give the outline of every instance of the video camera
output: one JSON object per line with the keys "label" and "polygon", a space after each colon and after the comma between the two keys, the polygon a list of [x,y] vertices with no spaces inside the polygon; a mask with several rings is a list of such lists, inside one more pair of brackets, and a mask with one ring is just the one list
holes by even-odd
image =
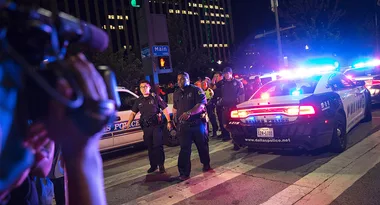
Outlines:
{"label": "video camera", "polygon": [[[111,111],[109,116],[105,116],[105,120],[101,121],[94,119],[85,114],[86,106],[86,100],[73,71],[69,69],[63,70],[61,65],[66,55],[68,44],[78,44],[91,50],[104,51],[108,46],[109,37],[103,30],[79,20],[63,12],[56,13],[40,8],[34,8],[0,0],[0,97],[4,97],[2,90],[15,91],[14,93],[9,92],[8,98],[0,102],[0,107],[10,112],[8,118],[0,116],[0,192],[8,188],[24,170],[32,165],[34,157],[32,153],[22,146],[23,139],[26,135],[27,122],[44,118],[48,113],[48,103],[52,98],[67,107],[75,120],[85,124],[81,130],[89,136],[98,132],[103,127],[114,120],[117,111]],[[102,109],[109,109],[119,108],[120,100],[116,90],[117,86],[115,75],[107,66],[101,66],[96,68],[103,78],[107,87],[108,99],[107,104]],[[55,88],[58,78],[65,78],[70,84],[74,91],[74,99],[68,99],[61,95]],[[11,124],[10,130],[1,128]],[[10,134],[11,138],[5,139]],[[14,119],[13,114],[17,114]]]}

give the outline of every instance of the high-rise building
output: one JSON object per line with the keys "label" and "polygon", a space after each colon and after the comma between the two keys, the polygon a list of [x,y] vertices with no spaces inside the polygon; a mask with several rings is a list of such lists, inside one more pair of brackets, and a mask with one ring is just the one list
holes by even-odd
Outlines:
{"label": "high-rise building", "polygon": [[[184,20],[188,28],[189,44],[189,49],[202,47],[207,48],[210,60],[214,62],[220,61],[228,61],[231,55],[230,49],[234,42],[234,37],[231,8],[231,0],[151,0],[149,1],[151,13],[160,14],[173,15]],[[136,8],[131,6],[130,0],[40,0],[41,6],[50,10],[59,10],[70,14],[76,17],[89,22],[105,30],[111,38],[110,45],[113,50],[119,50],[123,48],[130,52],[140,52],[140,50],[137,27]]]}
{"label": "high-rise building", "polygon": [[202,47],[207,48],[209,54],[213,62],[222,61],[229,61],[231,54],[230,47],[233,45],[234,39],[231,5],[231,0],[150,0],[150,9],[152,13],[173,15],[184,20],[187,24],[187,30],[189,33],[189,48],[194,48]]}

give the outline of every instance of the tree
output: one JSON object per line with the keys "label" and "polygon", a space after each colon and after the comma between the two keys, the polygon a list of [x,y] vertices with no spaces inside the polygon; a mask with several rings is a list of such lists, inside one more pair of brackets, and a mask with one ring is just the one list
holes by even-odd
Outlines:
{"label": "tree", "polygon": [[309,45],[311,49],[317,52],[326,52],[335,47],[342,43],[340,27],[337,24],[345,14],[344,10],[340,8],[339,0],[283,0],[285,1],[280,1],[279,10],[281,21],[287,24],[296,26],[297,28],[284,33],[290,37],[284,40],[284,44],[290,43],[294,46],[301,48],[305,48],[305,45]]}
{"label": "tree", "polygon": [[115,73],[117,79],[118,85],[125,87],[129,89],[133,89],[144,76],[142,67],[142,63],[139,58],[138,59],[134,53],[129,53],[128,56],[125,56],[125,50],[121,50],[115,53],[109,49],[104,52],[98,53],[92,53],[90,58],[96,67],[97,66],[102,65],[106,65],[110,67]]}
{"label": "tree", "polygon": [[203,74],[205,69],[204,68],[208,65],[210,60],[207,54],[207,50],[204,48],[195,48],[190,46],[189,37],[190,33],[187,28],[187,23],[183,19],[176,16],[170,15],[167,19],[169,40],[170,44],[171,57],[172,61],[172,65],[174,72],[185,71],[192,75],[193,74]]}

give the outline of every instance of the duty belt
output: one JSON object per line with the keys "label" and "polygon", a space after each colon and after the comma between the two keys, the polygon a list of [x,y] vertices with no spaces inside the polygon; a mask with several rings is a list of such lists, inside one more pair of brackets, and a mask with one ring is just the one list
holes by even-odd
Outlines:
{"label": "duty belt", "polygon": [[141,118],[140,121],[140,126],[143,128],[151,127],[153,126],[160,125],[162,120],[161,119],[161,115],[157,114],[155,115],[154,115],[147,119]]}

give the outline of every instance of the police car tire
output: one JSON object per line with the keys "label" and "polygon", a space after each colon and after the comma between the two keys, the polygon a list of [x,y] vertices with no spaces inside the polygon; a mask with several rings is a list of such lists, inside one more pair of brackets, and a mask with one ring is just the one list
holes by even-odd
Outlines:
{"label": "police car tire", "polygon": [[368,122],[372,121],[372,113],[371,106],[372,104],[370,99],[369,97],[369,101],[368,99],[366,105],[365,110],[364,117],[362,121],[363,122]]}
{"label": "police car tire", "polygon": [[[344,152],[347,146],[347,142],[346,123],[344,114],[338,113],[336,117],[336,119],[337,119],[333,128],[333,133],[330,146],[330,151],[335,153],[339,153]],[[338,129],[342,130],[340,131],[340,136],[338,136]]]}

